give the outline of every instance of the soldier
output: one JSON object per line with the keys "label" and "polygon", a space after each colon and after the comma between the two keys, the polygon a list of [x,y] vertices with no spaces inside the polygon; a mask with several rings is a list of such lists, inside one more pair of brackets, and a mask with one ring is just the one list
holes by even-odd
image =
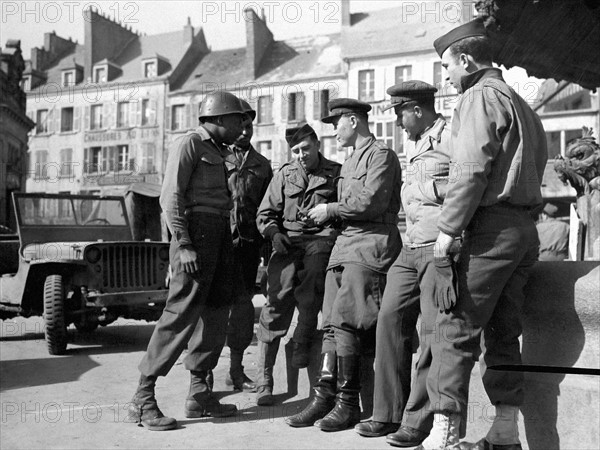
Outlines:
{"label": "soldier", "polygon": [[548,202],[544,207],[540,215],[540,219],[536,226],[540,242],[539,261],[562,261],[568,259],[569,229],[569,225],[561,220],[557,219],[558,207],[555,203]]}
{"label": "soldier", "polygon": [[[388,88],[387,92],[391,97],[391,104],[386,109],[394,108],[398,125],[406,131],[409,141],[406,152],[407,157],[405,182],[401,192],[402,204],[406,214],[406,238],[399,256],[387,273],[387,282],[378,317],[376,337],[374,408],[372,420],[358,424],[355,429],[358,434],[368,437],[382,436],[397,431],[405,408],[419,403],[421,398],[427,398],[425,379],[419,380],[417,390],[410,396],[413,338],[419,313],[423,315],[422,322],[429,324],[435,321],[437,310],[433,297],[434,280],[436,271],[433,261],[433,246],[438,235],[437,224],[448,181],[450,132],[444,117],[436,113],[434,102],[435,87],[424,82],[415,80],[398,84]],[[427,358],[426,341],[422,336],[421,343],[422,362]]]}
{"label": "soldier", "polygon": [[235,405],[220,404],[212,395],[206,381],[207,372],[215,367],[225,341],[225,332],[232,298],[233,252],[229,219],[232,202],[227,183],[225,161],[227,150],[224,145],[232,144],[240,136],[245,113],[238,98],[225,90],[207,94],[200,108],[200,124],[198,128],[175,141],[169,153],[160,200],[172,235],[170,254],[172,273],[166,306],[152,334],[146,353],[139,366],[141,374],[138,388],[129,407],[129,421],[139,423],[151,430],[166,430],[176,428],[176,419],[162,415],[155,398],[155,384],[158,376],[166,376],[186,346],[188,350],[183,366],[191,373],[190,391],[185,403],[185,416],[190,418],[207,416],[218,417],[230,416],[237,411]]}
{"label": "soldier", "polygon": [[295,305],[298,309],[298,322],[293,337],[294,342],[292,364],[299,368],[308,366],[310,344],[316,332],[319,313],[322,307],[326,266],[337,234],[332,221],[322,221],[317,224],[306,215],[317,204],[336,201],[336,185],[341,165],[323,157],[319,151],[320,143],[314,130],[307,124],[300,127],[286,129],[286,140],[296,160],[283,165],[271,182],[260,206],[257,217],[257,225],[263,236],[272,241],[273,251],[267,269],[267,302],[261,312],[257,336],[259,341],[257,395],[257,404],[263,406],[273,404],[273,369],[281,338],[286,334],[290,326]]}
{"label": "soldier", "polygon": [[318,426],[324,431],[338,431],[354,426],[360,419],[359,395],[361,387],[359,376],[361,355],[374,351],[376,322],[382,295],[385,287],[387,271],[398,255],[402,245],[397,223],[397,216],[400,206],[401,168],[396,154],[376,139],[370,131],[368,121],[369,104],[354,99],[340,98],[329,102],[330,115],[321,120],[325,123],[332,123],[336,131],[338,143],[344,147],[353,147],[353,151],[343,164],[338,191],[338,201],[323,203],[310,210],[308,216],[318,224],[334,219],[342,219],[342,228],[331,255],[327,269],[323,310],[324,330],[320,374],[316,382],[312,401],[301,413],[286,418],[286,423],[293,427]]}
{"label": "soldier", "polygon": [[[438,222],[439,233],[434,250],[436,261],[447,259],[455,238],[464,235],[457,266],[458,298],[448,288],[448,276],[436,276],[436,297],[441,313],[437,316],[436,330],[441,337],[431,342],[431,363],[427,378],[428,403],[420,411],[433,410],[434,420],[418,430],[403,425],[396,434],[386,436],[392,445],[405,447],[421,443],[424,449],[453,447],[466,432],[462,415],[466,414],[471,371],[484,347],[481,369],[483,384],[497,415],[483,442],[484,448],[521,449],[517,421],[523,398],[523,372],[514,371],[486,370],[490,365],[521,365],[519,337],[521,333],[521,314],[524,298],[523,289],[537,256],[539,243],[531,212],[542,204],[541,183],[547,159],[545,132],[540,120],[525,101],[504,82],[500,69],[492,67],[492,50],[482,21],[475,20],[454,29],[433,43],[452,84],[462,94],[456,106],[451,127],[452,162],[447,193]],[[438,293],[438,282],[443,288]]]}
{"label": "soldier", "polygon": [[225,381],[227,385],[232,385],[234,390],[255,390],[255,384],[244,372],[242,361],[244,352],[251,343],[254,332],[254,307],[252,301],[256,282],[257,270],[260,263],[260,250],[263,240],[256,226],[256,217],[258,208],[273,176],[270,162],[256,151],[250,143],[253,133],[252,121],[256,118],[256,113],[246,101],[240,100],[247,116],[243,124],[243,131],[235,142],[229,148],[233,152],[224,159],[228,172],[228,183],[232,194],[233,206],[230,219],[234,248],[234,261],[240,284],[230,315],[227,333],[227,344],[230,348],[230,371]]}

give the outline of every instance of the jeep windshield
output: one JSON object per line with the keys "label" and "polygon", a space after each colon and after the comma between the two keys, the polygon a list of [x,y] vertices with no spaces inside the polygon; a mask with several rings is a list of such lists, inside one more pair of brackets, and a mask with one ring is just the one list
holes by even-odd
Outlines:
{"label": "jeep windshield", "polygon": [[54,194],[24,193],[13,193],[22,250],[27,244],[46,242],[76,242],[106,240],[132,240],[131,232],[123,198],[115,196],[103,197],[88,195]]}

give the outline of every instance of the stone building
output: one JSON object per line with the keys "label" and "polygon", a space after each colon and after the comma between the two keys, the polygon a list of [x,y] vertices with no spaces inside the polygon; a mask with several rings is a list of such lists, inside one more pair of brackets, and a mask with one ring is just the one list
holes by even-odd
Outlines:
{"label": "stone building", "polygon": [[11,195],[12,191],[21,191],[25,189],[25,181],[28,164],[27,151],[28,139],[27,134],[34,124],[26,115],[26,97],[21,87],[22,74],[25,66],[20,47],[20,40],[8,40],[4,48],[0,48],[0,127],[1,131],[0,136],[0,225],[15,229],[14,211],[12,206]]}

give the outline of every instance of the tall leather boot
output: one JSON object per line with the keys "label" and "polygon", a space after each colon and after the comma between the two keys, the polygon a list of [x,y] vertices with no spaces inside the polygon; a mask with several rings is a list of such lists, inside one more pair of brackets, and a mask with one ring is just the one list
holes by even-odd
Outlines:
{"label": "tall leather boot", "polygon": [[225,384],[233,387],[234,391],[241,391],[245,390],[254,391],[257,385],[244,373],[244,368],[242,364],[243,352],[231,349],[230,352],[230,370],[225,380]]}
{"label": "tall leather boot", "polygon": [[207,383],[207,371],[191,371],[190,389],[185,404],[185,416],[188,418],[213,417],[227,417],[236,413],[237,407],[231,404],[222,404],[213,396],[212,392]]}
{"label": "tall leather boot", "polygon": [[141,375],[136,393],[134,395],[128,408],[128,415],[126,421],[130,423],[137,423],[142,425],[152,431],[161,431],[174,429],[178,426],[175,418],[165,417],[158,407],[155,397],[155,389],[156,377]]}
{"label": "tall leather boot", "polygon": [[324,431],[340,431],[352,427],[360,422],[360,406],[359,402],[360,384],[360,355],[352,355],[350,356],[338,357],[338,379],[337,383],[338,391],[335,406],[323,419],[317,421],[314,425],[320,428]]}
{"label": "tall leather boot", "polygon": [[327,352],[321,354],[320,373],[315,383],[313,390],[313,397],[310,403],[304,410],[297,414],[286,418],[285,420],[288,425],[292,427],[304,427],[313,426],[317,420],[326,416],[329,411],[333,408],[335,402],[337,375],[337,364],[335,352]]}
{"label": "tall leather boot", "polygon": [[279,338],[270,343],[266,343],[261,341],[258,342],[258,370],[256,387],[257,391],[256,400],[258,406],[268,406],[273,405],[274,401],[273,392],[273,387],[274,383],[273,376],[273,371],[280,342]]}

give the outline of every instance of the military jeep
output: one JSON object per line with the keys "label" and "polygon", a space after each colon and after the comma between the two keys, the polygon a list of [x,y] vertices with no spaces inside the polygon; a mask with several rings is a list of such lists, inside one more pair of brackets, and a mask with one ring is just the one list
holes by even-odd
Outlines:
{"label": "military jeep", "polygon": [[67,328],[72,322],[79,332],[91,332],[101,325],[107,325],[120,317],[134,319],[156,320],[160,317],[168,294],[167,277],[169,262],[169,244],[162,242],[134,241],[123,197],[61,194],[13,193],[19,240],[18,266],[10,269],[16,273],[3,273],[0,279],[0,318],[5,319],[19,315],[24,317],[44,315],[45,336],[49,353],[55,355],[65,353],[67,345]]}

